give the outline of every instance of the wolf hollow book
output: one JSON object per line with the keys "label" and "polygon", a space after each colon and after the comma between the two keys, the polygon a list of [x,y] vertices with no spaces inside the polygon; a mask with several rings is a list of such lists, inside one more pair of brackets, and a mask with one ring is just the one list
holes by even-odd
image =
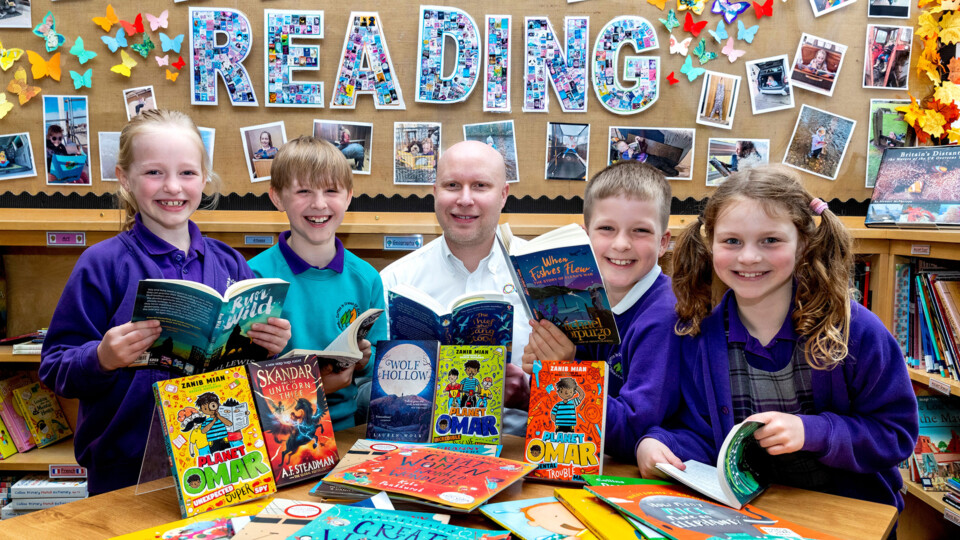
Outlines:
{"label": "wolf hollow book", "polygon": [[140,281],[132,321],[156,319],[161,321],[162,332],[157,341],[130,367],[144,367],[164,369],[188,375],[221,369],[267,358],[267,351],[247,337],[247,332],[254,323],[266,323],[269,317],[280,317],[289,284],[283,280],[263,278],[240,281],[229,287],[222,297],[212,288],[201,283],[183,280],[148,279]]}
{"label": "wolf hollow book", "polygon": [[399,284],[388,291],[389,334],[392,339],[413,340],[437,340],[443,345],[467,344],[472,345],[509,345],[512,339],[514,310],[512,304],[500,293],[493,291],[480,291],[459,296],[446,307],[420,290],[405,284]]}
{"label": "wolf hollow book", "polygon": [[390,340],[377,342],[367,422],[366,438],[402,442],[429,442],[431,434],[430,428],[433,409],[439,341]]}
{"label": "wolf hollow book", "polygon": [[274,477],[263,441],[263,435],[244,366],[154,383],[154,392],[164,428],[164,438],[170,459],[182,516],[186,518],[218,507],[236,504],[276,492]]}
{"label": "wolf hollow book", "polygon": [[617,344],[620,338],[596,259],[586,232],[577,223],[561,227],[522,244],[514,243],[509,224],[502,224],[498,230],[497,242],[512,270],[512,276],[529,318],[538,320],[547,319],[563,331],[574,344],[602,343]]}
{"label": "wolf hollow book", "polygon": [[332,469],[339,459],[336,443],[323,388],[317,358],[311,355],[266,360],[248,364],[249,379],[260,418],[267,452],[276,482],[278,487],[310,479],[324,474]]}
{"label": "wolf hollow book", "polygon": [[506,348],[499,346],[441,345],[439,363],[436,373],[436,385],[432,432],[432,442],[450,442],[468,444],[500,444],[504,380],[506,355]]}

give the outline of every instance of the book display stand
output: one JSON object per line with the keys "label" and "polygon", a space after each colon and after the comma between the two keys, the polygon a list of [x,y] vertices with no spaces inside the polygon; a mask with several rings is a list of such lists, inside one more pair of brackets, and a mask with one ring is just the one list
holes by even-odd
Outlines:
{"label": "book display stand", "polygon": [[[144,457],[141,466],[140,473],[135,493],[141,495],[164,489],[175,487],[175,482],[171,474],[170,458],[165,447],[163,428],[159,408],[155,405],[151,423],[145,447]],[[166,480],[161,482],[162,478]]]}

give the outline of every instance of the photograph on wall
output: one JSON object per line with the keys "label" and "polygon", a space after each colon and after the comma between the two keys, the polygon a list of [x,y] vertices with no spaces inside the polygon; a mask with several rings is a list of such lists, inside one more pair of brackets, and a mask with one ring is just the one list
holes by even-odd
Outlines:
{"label": "photograph on wall", "polygon": [[435,183],[437,175],[437,162],[440,156],[441,130],[441,124],[433,122],[394,122],[394,184],[401,185],[431,185]]}
{"label": "photograph on wall", "polygon": [[609,130],[609,145],[607,166],[622,160],[635,160],[647,163],[662,171],[668,179],[681,180],[692,180],[692,175],[696,129],[689,128],[673,128],[623,127],[611,126]]}
{"label": "photograph on wall", "polygon": [[868,11],[868,17],[899,18],[910,19],[910,14],[911,0],[868,0],[869,4]]}
{"label": "photograph on wall", "polygon": [[0,28],[32,28],[31,17],[31,0],[0,0]]}
{"label": "photograph on wall", "polygon": [[913,32],[912,28],[904,26],[884,26],[867,24],[863,80],[863,88],[877,88],[899,90],[906,90],[908,85],[910,66],[911,44]]}
{"label": "photograph on wall", "polygon": [[373,124],[369,123],[345,122],[314,120],[313,133],[314,138],[326,140],[338,148],[348,161],[354,174],[362,174],[367,175],[371,174],[372,154],[372,134]]}
{"label": "photograph on wall", "polygon": [[36,166],[28,132],[0,135],[0,181],[28,177],[33,177],[37,175]]}
{"label": "photograph on wall", "polygon": [[783,160],[783,164],[829,180],[836,180],[856,124],[855,120],[847,118],[804,104],[798,116],[792,136]]}
{"label": "photograph on wall", "polygon": [[118,161],[120,132],[98,132],[98,138],[100,174],[101,181],[118,181],[116,170],[116,166]]}
{"label": "photograph on wall", "polygon": [[547,122],[545,179],[568,180],[586,180],[587,176],[589,153],[589,124],[582,124]]}
{"label": "photograph on wall", "polygon": [[947,225],[960,226],[960,146],[948,146],[890,148],[884,154],[880,164],[865,223],[869,226],[895,223],[914,226]]}
{"label": "photograph on wall", "polygon": [[45,142],[47,185],[91,185],[91,159],[89,141],[89,113],[88,98],[84,96],[66,96],[48,95],[43,97],[43,130]]}
{"label": "photograph on wall", "polygon": [[765,139],[710,138],[708,142],[706,176],[706,185],[710,187],[719,186],[727,176],[733,173],[769,163],[770,141]]}
{"label": "photograph on wall", "polygon": [[738,93],[741,77],[712,71],[707,71],[702,83],[696,123],[726,129],[732,129],[738,99]]}
{"label": "photograph on wall", "polygon": [[212,164],[214,158],[215,128],[198,127],[201,137],[203,143]]}
{"label": "photograph on wall", "polygon": [[790,79],[793,86],[832,97],[835,87],[836,80],[839,75],[847,46],[804,33],[799,42],[793,61]]}
{"label": "photograph on wall", "polygon": [[752,110],[754,115],[792,108],[795,106],[793,93],[789,77],[789,58],[785,54],[746,62],[746,70]]}
{"label": "photograph on wall", "polygon": [[813,10],[815,18],[823,15],[846,7],[856,2],[856,0],[810,0],[810,4]]}
{"label": "photograph on wall", "polygon": [[904,118],[904,113],[896,110],[897,107],[908,105],[910,100],[895,100],[874,99],[870,100],[870,113],[868,119],[868,126],[866,160],[865,186],[871,188],[875,186],[877,174],[883,153],[886,148],[896,148],[915,145],[915,135],[913,130]]}
{"label": "photograph on wall", "polygon": [[508,183],[519,181],[519,176],[515,133],[513,120],[473,124],[465,124],[463,128],[465,140],[484,142],[499,152],[503,157],[506,169],[506,178]]}
{"label": "photograph on wall", "polygon": [[123,90],[124,103],[128,121],[145,110],[158,109],[153,86],[145,86],[143,87],[132,88]]}
{"label": "photograph on wall", "polygon": [[284,121],[270,123],[240,128],[247,169],[252,182],[258,182],[270,180],[270,169],[279,147],[286,142]]}

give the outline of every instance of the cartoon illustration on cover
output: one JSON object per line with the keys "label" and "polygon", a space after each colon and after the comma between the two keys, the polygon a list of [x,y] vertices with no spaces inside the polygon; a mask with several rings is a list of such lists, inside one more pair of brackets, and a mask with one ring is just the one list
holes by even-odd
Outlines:
{"label": "cartoon illustration on cover", "polygon": [[501,425],[502,397],[504,378],[505,347],[496,346],[465,346],[458,345],[441,347],[436,389],[437,397],[433,419],[432,442],[453,442],[467,444],[499,444]]}

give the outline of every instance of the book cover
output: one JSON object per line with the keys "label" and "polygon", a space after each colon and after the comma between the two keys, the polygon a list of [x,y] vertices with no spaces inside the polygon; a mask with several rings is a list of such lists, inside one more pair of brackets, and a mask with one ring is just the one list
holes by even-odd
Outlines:
{"label": "book cover", "polygon": [[910,294],[910,265],[907,263],[896,263],[894,275],[894,304],[893,331],[892,333],[897,340],[905,357],[910,356],[909,339]]}
{"label": "book cover", "polygon": [[36,444],[21,411],[16,404],[13,394],[13,389],[28,385],[37,379],[26,373],[20,373],[0,381],[0,417],[3,421],[19,452],[25,452],[35,447]]}
{"label": "book cover", "polygon": [[582,474],[602,474],[607,390],[607,363],[602,361],[547,361],[541,362],[535,360],[531,380],[528,420],[524,450],[524,460],[537,466],[530,477],[557,481],[584,482]]}
{"label": "book cover", "polygon": [[751,538],[773,540],[788,538],[802,538],[810,540],[835,540],[835,538],[780,518],[748,504],[738,510],[703,499],[684,487],[663,485],[636,485],[632,486],[590,486],[585,488],[607,503],[623,511],[671,539],[682,540],[704,540],[712,538]]}
{"label": "book cover", "polygon": [[256,514],[250,517],[250,521],[232,537],[232,540],[243,540],[284,539],[292,537],[298,531],[325,512],[329,511],[335,505],[308,501],[275,498]]}
{"label": "book cover", "polygon": [[392,340],[437,340],[443,345],[496,345],[509,346],[512,342],[514,307],[500,292],[483,291],[462,295],[454,299],[449,306],[442,306],[434,299],[412,286],[401,284],[388,291],[388,307],[389,333]]}
{"label": "book cover", "polygon": [[646,479],[627,477],[622,477],[606,475],[596,475],[586,474],[582,476],[587,485],[596,486],[625,485],[670,485],[671,482],[663,480]]}
{"label": "book cover", "polygon": [[439,341],[390,340],[377,342],[367,422],[366,438],[402,442],[430,442],[431,427],[439,346]]}
{"label": "book cover", "polygon": [[334,433],[325,397],[317,359],[312,355],[266,360],[247,365],[251,388],[261,422],[266,448],[276,483],[279,487],[321,476],[333,468],[339,459]]}
{"label": "book cover", "polygon": [[960,178],[960,146],[935,146],[931,147],[913,147],[887,148],[883,151],[872,196],[864,224],[869,227],[954,227],[960,224],[960,199],[956,187]]}
{"label": "book cover", "polygon": [[497,242],[512,265],[514,280],[530,317],[538,320],[547,319],[564,332],[574,344],[604,343],[619,344],[620,338],[596,259],[586,232],[577,224],[566,225],[519,246],[513,243],[508,224],[500,226]]}
{"label": "book cover", "polygon": [[[565,540],[573,538],[585,540],[597,540],[596,536],[555,497],[543,497],[541,498],[515,500],[484,505],[479,508],[480,512],[501,526],[511,531],[515,537],[521,540],[546,540],[550,539]],[[627,540],[631,537],[623,537],[623,540]]]}
{"label": "book cover", "polygon": [[0,420],[0,459],[6,459],[12,456],[18,452],[9,431],[1,419]]}
{"label": "book cover", "polygon": [[533,469],[532,465],[496,457],[464,454],[423,446],[405,446],[340,471],[330,472],[323,481],[343,484],[364,492],[386,491],[394,498],[414,501],[447,509],[452,511],[469,512],[524,476]]}
{"label": "book cover", "polygon": [[233,538],[236,533],[241,530],[250,522],[251,518],[267,506],[269,501],[265,500],[234,506],[216,508],[200,515],[176,521],[115,537],[111,540],[142,540],[179,539],[216,540]]}
{"label": "book cover", "polygon": [[626,517],[622,515],[613,507],[605,503],[593,494],[583,489],[558,488],[553,491],[559,502],[585,525],[591,533],[601,540],[617,540],[646,538],[650,539],[663,538],[656,531],[646,528],[639,532],[636,526]]}
{"label": "book cover", "polygon": [[260,423],[244,367],[235,367],[213,372],[154,383],[155,398],[163,421],[165,441],[170,458],[182,515],[186,518],[220,506],[238,504],[277,491]]}
{"label": "book cover", "polygon": [[444,524],[437,521],[422,519],[393,511],[362,508],[351,506],[337,505],[295,533],[291,538],[322,538],[326,540],[396,540],[400,538],[417,539],[498,540],[509,540],[511,535],[506,531],[479,530]]}
{"label": "book cover", "polygon": [[255,279],[238,282],[231,286],[222,297],[213,289],[201,283],[183,280],[140,280],[132,321],[156,319],[162,322],[161,336],[131,367],[145,367],[168,370],[187,375],[216,370],[265,359],[268,352],[246,336],[253,323],[266,323],[269,317],[279,317],[289,284],[279,279]]}
{"label": "book cover", "polygon": [[919,436],[913,453],[919,476],[917,482],[922,484],[927,491],[947,491],[947,479],[955,475],[956,468],[960,465],[960,405],[955,404],[953,398],[936,396],[917,396],[919,420]]}
{"label": "book cover", "polygon": [[506,356],[506,348],[499,346],[441,345],[436,378],[435,402],[431,429],[433,442],[452,442],[470,444],[500,444],[504,380]]}
{"label": "book cover", "polygon": [[30,474],[18,480],[11,486],[10,493],[11,497],[16,498],[66,497],[75,497],[82,498],[88,495],[87,480],[52,480],[42,474]]}
{"label": "book cover", "polygon": [[25,386],[14,389],[13,393],[16,404],[24,414],[24,418],[38,448],[43,448],[72,435],[72,431],[54,392],[40,382],[35,382]]}

